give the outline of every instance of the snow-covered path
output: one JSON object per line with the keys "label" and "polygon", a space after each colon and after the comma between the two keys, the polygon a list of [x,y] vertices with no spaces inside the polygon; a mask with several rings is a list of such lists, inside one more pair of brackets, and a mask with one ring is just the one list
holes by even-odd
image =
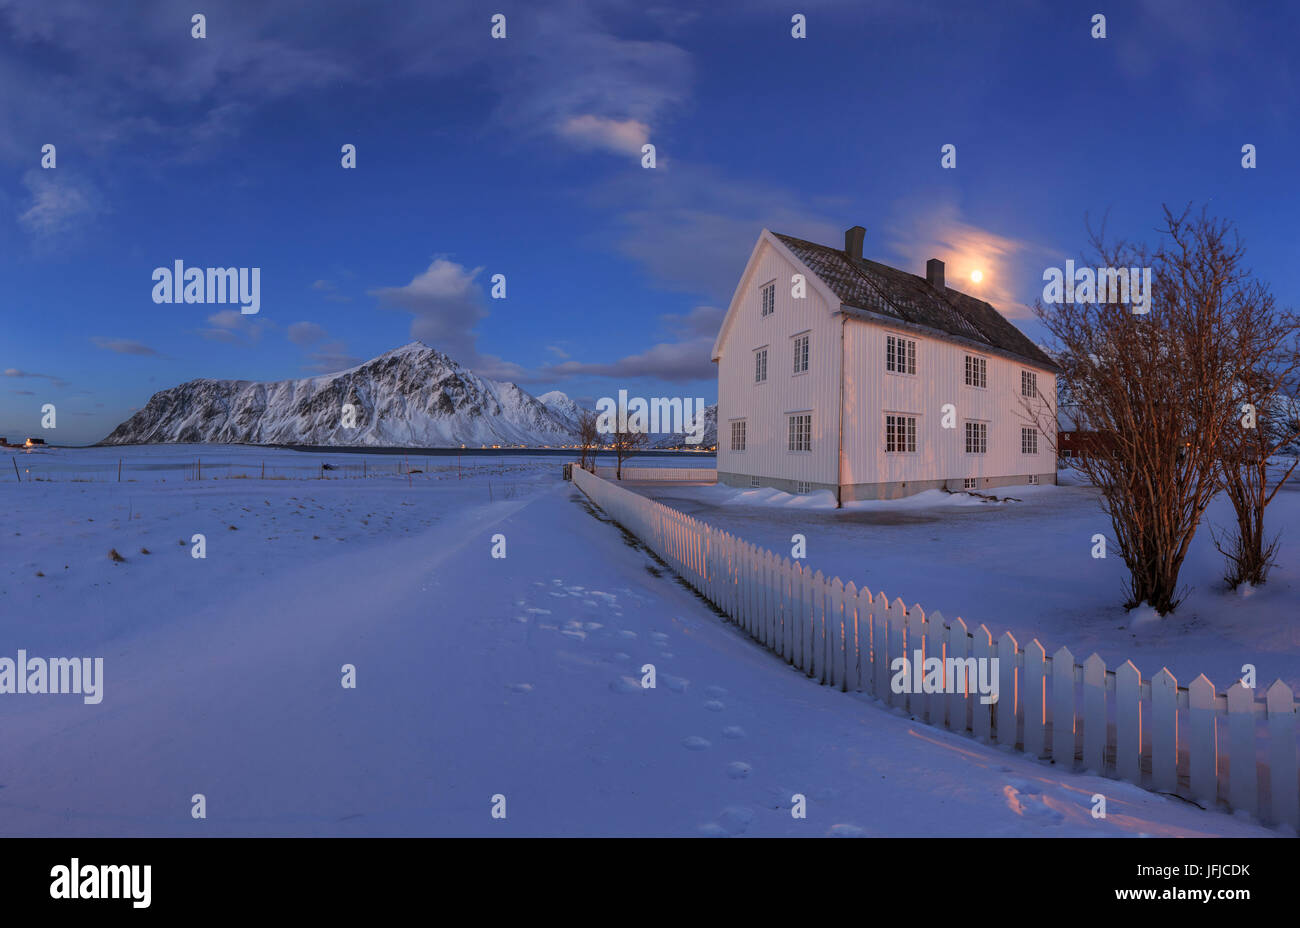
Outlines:
{"label": "snow-covered path", "polygon": [[[156,623],[107,650],[105,702],[91,707],[72,697],[25,697],[21,712],[7,712],[0,764],[0,833],[56,835],[1114,835],[1270,835],[1272,831],[1106,779],[1058,775],[1049,767],[896,716],[861,698],[817,686],[726,624],[609,523],[593,517],[577,490],[548,478],[523,498],[458,508],[428,530],[261,577],[166,624]],[[658,668],[658,688],[641,689],[639,668],[649,662]],[[1107,796],[1108,818],[1092,819],[1090,796]],[[344,663],[356,665],[357,689],[339,686]],[[206,796],[207,820],[191,818],[191,796]],[[807,819],[790,816],[795,793],[807,797]],[[507,558],[490,557],[495,533],[506,536]],[[506,819],[491,817],[493,794],[506,796]]]}

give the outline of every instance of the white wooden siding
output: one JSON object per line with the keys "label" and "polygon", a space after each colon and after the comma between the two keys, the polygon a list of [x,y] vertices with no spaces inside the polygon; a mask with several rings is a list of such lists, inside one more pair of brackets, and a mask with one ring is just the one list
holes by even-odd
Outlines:
{"label": "white wooden siding", "polygon": [[[1050,373],[1006,358],[882,324],[849,319],[845,333],[845,388],[844,483],[849,484],[1008,476],[1049,473],[1056,469],[1052,453],[1055,435],[1040,436],[1037,455],[1021,453],[1021,428],[1031,425],[1021,404],[1021,370],[1035,370],[1041,396],[1055,396],[1055,377]],[[913,454],[887,454],[884,449],[885,411],[918,416],[917,451]],[[886,335],[899,333],[917,341],[916,375],[899,374],[885,371]],[[988,422],[988,453],[966,454],[964,423],[969,420]],[[965,356],[970,354],[987,359],[987,388],[965,385]],[[942,429],[943,405],[951,403],[956,408],[954,429]]]}
{"label": "white wooden siding", "polygon": [[[723,472],[832,484],[836,484],[839,416],[840,318],[817,287],[814,276],[764,239],[754,254],[733,300],[718,359],[719,393],[719,436],[718,469]],[[788,414],[807,411],[812,412],[812,452],[788,451]],[[809,334],[809,372],[793,374],[794,335]],[[745,452],[731,452],[729,421],[739,418],[746,419],[747,445]],[[754,382],[754,349],[768,346],[767,382],[760,384]],[[765,318],[761,314],[761,289],[763,284],[775,280],[775,311]],[[791,275],[805,273],[807,296],[798,300],[791,297]]]}

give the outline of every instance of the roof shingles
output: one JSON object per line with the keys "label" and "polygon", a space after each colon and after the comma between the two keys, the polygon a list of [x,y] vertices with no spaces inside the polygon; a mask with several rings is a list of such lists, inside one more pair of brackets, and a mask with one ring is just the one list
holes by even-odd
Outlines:
{"label": "roof shingles", "polygon": [[948,287],[940,290],[921,277],[866,259],[852,260],[841,250],[774,232],[781,242],[826,283],[843,304],[916,325],[1013,355],[1051,371],[1058,368],[1043,351],[988,303]]}

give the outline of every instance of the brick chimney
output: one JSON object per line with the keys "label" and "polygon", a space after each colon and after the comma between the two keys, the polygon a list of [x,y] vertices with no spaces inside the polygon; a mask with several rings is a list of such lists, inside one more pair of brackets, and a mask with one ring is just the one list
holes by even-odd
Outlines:
{"label": "brick chimney", "polygon": [[855,226],[845,230],[844,241],[844,254],[851,260],[861,260],[863,255],[863,246],[866,229],[861,226]]}
{"label": "brick chimney", "polygon": [[944,262],[935,258],[927,260],[926,271],[926,278],[930,285],[940,290],[945,289],[945,281]]}

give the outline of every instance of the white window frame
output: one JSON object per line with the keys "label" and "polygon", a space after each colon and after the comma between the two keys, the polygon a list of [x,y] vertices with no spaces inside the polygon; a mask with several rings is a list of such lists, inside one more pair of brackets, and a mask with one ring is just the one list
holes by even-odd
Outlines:
{"label": "white window frame", "polygon": [[1022,369],[1021,374],[1021,395],[1025,397],[1035,398],[1038,396],[1037,385],[1037,377],[1035,372]]}
{"label": "white window frame", "polygon": [[1033,427],[1025,427],[1021,426],[1021,453],[1027,455],[1038,455],[1038,430]]}
{"label": "white window frame", "polygon": [[973,490],[977,488],[978,484],[978,478],[974,477],[963,478],[963,490]]}
{"label": "white window frame", "polygon": [[[754,381],[756,385],[768,382],[768,363],[769,359],[768,355],[770,346],[762,346],[754,350],[755,367],[754,370]],[[760,361],[761,354],[761,364],[762,378],[759,377]]]}
{"label": "white window frame", "polygon": [[987,389],[987,358],[973,354],[966,354],[964,364],[964,382],[966,386],[978,389]]}
{"label": "white window frame", "polygon": [[1039,475],[1035,474],[1031,474],[1028,478],[1029,485],[1039,485],[1040,481],[1039,479]]}
{"label": "white window frame", "polygon": [[[747,449],[747,422],[745,418],[730,419],[731,429],[731,444],[730,451],[737,453],[744,453]],[[737,437],[739,437],[739,447],[737,447]]]}
{"label": "white window frame", "polygon": [[[793,358],[794,359],[792,376],[808,373],[810,368],[810,330],[792,336]],[[802,342],[802,354],[799,348]],[[802,367],[799,366],[802,359]]]}
{"label": "white window frame", "polygon": [[[965,454],[988,455],[988,422],[980,420],[966,420],[964,429],[965,439]],[[972,442],[973,438],[975,450],[972,450]]]}
{"label": "white window frame", "polygon": [[[787,422],[787,452],[793,454],[809,454],[812,450],[812,410],[798,410],[786,414]],[[808,421],[800,425],[796,433],[795,419],[805,419]],[[799,445],[807,445],[800,448]]]}
{"label": "white window frame", "polygon": [[[885,412],[883,422],[883,445],[886,454],[916,454],[919,446],[919,416],[913,413],[901,412]],[[894,450],[890,450],[890,434],[891,424],[894,430]],[[899,428],[902,428],[902,441],[899,440]],[[891,419],[896,421],[891,423]]]}
{"label": "white window frame", "polygon": [[801,480],[796,482],[796,495],[804,495],[809,493],[813,490],[810,482]]}
{"label": "white window frame", "polygon": [[761,485],[760,478],[757,476],[750,476],[750,488],[759,488]]}
{"label": "white window frame", "polygon": [[[885,369],[887,373],[911,376],[916,376],[917,340],[904,335],[886,332]],[[901,365],[899,360],[900,354],[902,358]]]}
{"label": "white window frame", "polygon": [[766,318],[774,315],[775,309],[775,300],[776,280],[773,279],[760,287],[760,318]]}

